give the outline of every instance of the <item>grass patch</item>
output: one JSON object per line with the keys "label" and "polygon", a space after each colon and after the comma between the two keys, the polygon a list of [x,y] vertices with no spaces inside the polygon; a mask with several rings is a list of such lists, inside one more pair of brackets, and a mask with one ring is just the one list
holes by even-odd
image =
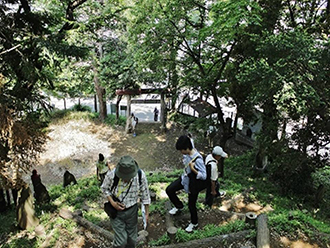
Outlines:
{"label": "grass patch", "polygon": [[183,173],[182,169],[180,170],[176,169],[168,173],[159,172],[150,174],[151,173],[146,173],[148,181],[149,184],[156,183],[169,183],[175,180]]}
{"label": "grass patch", "polygon": [[159,238],[160,239],[150,241],[148,244],[150,245],[148,246],[157,246],[166,245],[170,243],[170,239],[167,233],[163,235]]}
{"label": "grass patch", "polygon": [[101,194],[101,190],[98,182],[95,176],[91,176],[93,177],[83,178],[76,181],[79,182],[75,185],[71,185],[64,188],[62,185],[57,185],[50,187],[49,192],[50,196],[54,203],[59,208],[64,208],[62,207],[73,209],[73,210],[80,209],[85,200],[92,201],[97,201]]}
{"label": "grass patch", "polygon": [[30,239],[27,237],[20,237],[22,238],[14,239],[13,239],[5,244],[1,245],[0,247],[3,248],[14,248],[23,247],[36,248],[40,247],[37,241],[37,238]]}
{"label": "grass patch", "polygon": [[64,124],[71,120],[93,120],[97,118],[98,114],[96,113],[79,111],[67,110],[58,110],[53,112],[52,111],[50,118],[51,122],[55,124]]}
{"label": "grass patch", "polygon": [[107,116],[105,120],[105,123],[111,126],[117,126],[115,125],[123,126],[123,128],[126,124],[126,120],[127,118],[123,116],[119,116],[118,120],[117,118],[116,120],[116,116],[112,114],[111,114],[107,115]]}
{"label": "grass patch", "polygon": [[[72,120],[80,120],[93,121],[98,122],[99,114],[99,113],[92,112],[87,110],[83,111],[81,111],[73,109],[68,109],[70,110],[58,110],[51,112],[51,114],[48,121],[52,122],[54,124],[64,124]],[[126,124],[126,117],[121,116],[120,115],[118,120],[117,120],[115,115],[111,114],[108,114],[104,122],[108,125],[111,126],[125,126]]]}
{"label": "grass patch", "polygon": [[321,207],[322,211],[318,211],[310,204],[307,202],[303,202],[302,197],[298,195],[289,194],[283,195],[281,192],[279,187],[271,181],[267,174],[255,174],[252,167],[254,156],[251,152],[238,157],[231,157],[225,161],[225,178],[222,182],[223,189],[227,191],[227,196],[233,196],[244,192],[248,189],[254,188],[251,192],[248,193],[251,200],[259,201],[257,202],[263,206],[270,205],[275,210],[267,214],[269,217],[269,224],[274,230],[283,235],[288,234],[295,238],[300,231],[313,239],[315,231],[323,233],[330,234],[330,222],[325,216],[329,208],[325,201]]}
{"label": "grass patch", "polygon": [[179,229],[176,235],[176,240],[178,243],[182,242],[186,242],[191,240],[202,239],[219,235],[241,231],[247,229],[247,227],[244,221],[240,220],[235,220],[237,221],[229,222],[228,224],[219,226],[213,225],[206,225],[203,229],[199,230],[193,231],[193,233],[187,233],[185,230]]}

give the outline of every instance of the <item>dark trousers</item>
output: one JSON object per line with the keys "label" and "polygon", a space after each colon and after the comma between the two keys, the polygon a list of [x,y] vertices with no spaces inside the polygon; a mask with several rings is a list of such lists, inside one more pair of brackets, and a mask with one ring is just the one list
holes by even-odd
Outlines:
{"label": "dark trousers", "polygon": [[219,183],[217,180],[215,186],[216,188],[215,189],[217,193],[217,195],[215,196],[211,194],[211,182],[209,182],[207,187],[206,192],[205,200],[204,204],[209,206],[210,208],[212,205],[215,197],[216,197],[220,195],[219,190]]}
{"label": "dark trousers", "polygon": [[102,185],[103,182],[107,173],[106,171],[105,173],[101,173],[99,174],[100,178],[100,184]]}
{"label": "dark trousers", "polygon": [[[189,184],[190,192],[188,195],[188,205],[191,217],[191,223],[193,224],[197,224],[198,222],[198,218],[196,204],[198,197],[199,192],[204,189],[205,189],[205,181],[199,180],[190,180],[190,186]],[[181,177],[171,183],[166,189],[166,192],[169,197],[170,201],[174,204],[175,207],[179,209],[183,208],[183,204],[178,197],[176,193],[178,191],[182,189],[183,189],[183,187],[181,183]],[[191,187],[191,184],[193,184],[193,187]]]}

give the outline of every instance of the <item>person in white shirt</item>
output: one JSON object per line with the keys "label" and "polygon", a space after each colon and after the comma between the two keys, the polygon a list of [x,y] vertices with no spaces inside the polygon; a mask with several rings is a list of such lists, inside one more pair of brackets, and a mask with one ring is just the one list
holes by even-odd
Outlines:
{"label": "person in white shirt", "polygon": [[130,119],[131,130],[133,134],[134,138],[136,135],[136,127],[138,123],[138,119],[132,112]]}
{"label": "person in white shirt", "polygon": [[174,181],[166,188],[166,192],[171,202],[175,206],[168,212],[172,215],[176,214],[183,209],[184,205],[182,201],[177,197],[177,192],[183,189],[188,193],[188,206],[190,213],[191,221],[185,230],[188,232],[192,232],[194,230],[198,227],[198,217],[196,205],[197,200],[199,194],[201,190],[205,189],[206,185],[206,176],[207,178],[206,170],[203,158],[199,152],[192,146],[191,140],[188,136],[184,135],[179,137],[176,143],[176,148],[183,156],[183,163],[185,166],[184,172],[179,178]]}
{"label": "person in white shirt", "polygon": [[210,154],[206,157],[205,162],[205,163],[207,170],[210,174],[209,182],[208,183],[207,187],[205,200],[204,204],[209,206],[210,207],[212,206],[214,198],[217,196],[222,196],[226,193],[223,192],[219,193],[218,190],[219,186],[218,179],[218,161],[222,158],[220,157],[227,158],[228,154],[224,152],[222,148],[219,146],[215,146],[213,149],[212,154]]}

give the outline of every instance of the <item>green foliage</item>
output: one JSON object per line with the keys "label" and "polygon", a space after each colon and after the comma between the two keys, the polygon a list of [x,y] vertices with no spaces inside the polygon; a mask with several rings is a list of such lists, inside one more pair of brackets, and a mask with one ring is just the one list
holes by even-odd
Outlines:
{"label": "green foliage", "polygon": [[[278,184],[273,183],[272,179],[266,176],[268,174],[258,175],[254,174],[251,164],[254,160],[254,154],[252,151],[241,156],[235,157],[231,157],[225,161],[225,172],[226,176],[224,180],[221,180],[222,189],[227,191],[227,196],[233,197],[249,189],[248,197],[252,200],[253,199],[263,206],[269,205],[274,210],[268,213],[270,226],[279,233],[283,235],[289,234],[295,236],[300,232],[302,232],[312,238],[314,237],[314,230],[318,230],[318,232],[329,233],[330,222],[326,221],[327,217],[327,204],[322,204],[322,211],[318,212],[312,207],[311,203],[306,202],[302,205],[303,200],[301,195],[286,193],[284,196],[281,189]],[[304,210],[298,210],[296,206],[303,206]],[[326,176],[327,169],[321,171]],[[305,193],[304,198],[308,198],[309,194]],[[293,216],[293,220],[289,220],[289,216]],[[287,177],[288,183],[290,183],[290,179]],[[322,176],[319,177],[322,181]],[[281,177],[285,176],[287,175],[281,175]]]}
{"label": "green foliage", "polygon": [[56,228],[51,228],[54,229],[53,234],[52,232],[52,236],[49,242],[51,247],[55,246],[57,240],[59,239],[60,235],[61,234],[59,229],[55,227]]}
{"label": "green foliage", "polygon": [[84,105],[79,104],[75,104],[72,108],[73,111],[84,112],[92,112],[91,107]]}
{"label": "green foliage", "polygon": [[164,207],[165,203],[169,200],[165,198],[161,199],[158,199],[157,202],[154,203],[149,206],[149,212],[152,213],[156,212],[161,214],[164,215],[165,215],[166,211],[167,211]]}
{"label": "green foliage", "polygon": [[330,175],[330,166],[326,166],[323,168],[317,169],[312,175],[314,185],[314,189],[317,189],[320,185],[324,185],[325,189],[325,194],[324,196],[327,201],[330,201],[330,179],[329,181]]}
{"label": "green foliage", "polygon": [[179,242],[186,242],[191,240],[200,239],[201,239],[218,235],[221,235],[229,233],[241,231],[243,230],[247,227],[244,221],[240,220],[236,220],[236,221],[229,222],[228,224],[219,226],[211,225],[207,225],[201,230],[198,229],[192,233],[188,233],[181,229],[179,229],[176,235],[176,241]]}
{"label": "green foliage", "polygon": [[179,177],[182,173],[182,170],[176,169],[177,170],[172,170],[172,171],[168,173],[158,172],[153,173],[150,177],[150,175],[147,175],[148,183],[152,184],[153,183],[170,182],[172,182],[174,178],[175,178]]}
{"label": "green foliage", "polygon": [[53,202],[60,208],[65,207],[67,208],[80,209],[83,203],[86,199],[90,201],[96,201],[100,197],[101,193],[100,186],[99,188],[99,183],[95,177],[90,178],[86,178],[80,179],[77,185],[71,185],[64,188],[62,185],[56,185],[50,188],[49,192],[51,199],[57,199]]}
{"label": "green foliage", "polygon": [[[178,113],[174,112],[169,116],[169,120],[173,121],[179,125],[187,129],[191,132],[199,134],[204,135],[204,133],[208,128],[209,125],[214,125],[214,124],[216,120],[214,120],[211,118],[197,118],[190,116],[184,116]],[[202,129],[202,133],[201,131]]]}
{"label": "green foliage", "polygon": [[84,212],[84,214],[83,215],[85,219],[97,225],[102,221],[107,220],[109,218],[103,209],[102,207],[102,209],[94,210],[95,209]]}
{"label": "green foliage", "polygon": [[[83,111],[63,110],[57,110],[52,112],[51,111],[50,119],[52,123],[65,123],[71,120],[82,120],[80,119],[87,120],[91,120],[96,119],[97,115],[96,113],[93,113],[89,111]],[[84,105],[83,108],[85,107]]]}
{"label": "green foliage", "polygon": [[[320,151],[320,147],[325,147],[329,140],[329,129],[326,123],[330,113],[324,103],[328,101],[329,94],[324,92],[326,78],[323,72],[325,67],[324,60],[329,58],[328,45],[327,41],[317,39],[302,29],[296,29],[291,31],[277,34],[271,33],[264,33],[264,38],[260,39],[257,51],[260,52],[258,59],[251,58],[240,65],[240,73],[235,76],[242,85],[248,84],[252,89],[247,98],[249,102],[259,106],[263,109],[262,118],[263,125],[258,140],[258,145],[264,149],[272,160],[270,171],[272,178],[280,183],[285,191],[294,191],[298,193],[311,192],[312,186],[311,173],[317,168],[323,167],[328,163],[326,157]],[[288,134],[284,132],[280,141],[277,130],[285,129],[288,120],[293,127]],[[306,124],[298,125],[303,119]]]}
{"label": "green foliage", "polygon": [[158,239],[157,240],[153,240],[148,243],[149,246],[157,246],[166,245],[170,243],[170,239],[167,233],[165,234]]}
{"label": "green foliage", "polygon": [[40,247],[38,243],[36,242],[36,238],[32,239],[30,239],[27,237],[23,237],[19,239],[14,239],[9,242],[9,244],[7,241],[7,243],[0,246],[2,248],[9,248],[26,247],[36,248]]}
{"label": "green foliage", "polygon": [[282,149],[282,155],[275,158],[270,166],[271,177],[272,177],[274,181],[278,182],[282,188],[283,192],[288,192],[292,191],[298,194],[310,194],[313,188],[312,183],[311,173],[313,172],[313,161],[307,157],[306,157],[298,151],[292,149],[286,150]]}
{"label": "green foliage", "polygon": [[0,214],[0,223],[1,221],[2,225],[0,225],[0,233],[4,235],[10,234],[8,233],[13,231],[11,231],[13,228],[13,222],[14,224],[16,220],[16,216],[15,209],[9,209],[4,213]]}
{"label": "green foliage", "polygon": [[116,116],[112,114],[108,114],[105,120],[105,123],[111,126],[114,126],[116,125],[123,126],[123,128],[126,124],[126,117],[120,116],[119,115],[119,119],[116,119]]}
{"label": "green foliage", "polygon": [[[329,234],[330,232],[330,225],[314,218],[305,211],[305,212],[298,210],[293,211],[285,211],[278,213],[271,213],[269,216],[269,225],[275,230],[279,233],[289,233],[292,235],[297,235],[301,232],[305,233],[312,238],[315,233],[313,230],[317,229],[320,233],[321,232]],[[289,220],[289,215],[291,216],[292,220]]]}

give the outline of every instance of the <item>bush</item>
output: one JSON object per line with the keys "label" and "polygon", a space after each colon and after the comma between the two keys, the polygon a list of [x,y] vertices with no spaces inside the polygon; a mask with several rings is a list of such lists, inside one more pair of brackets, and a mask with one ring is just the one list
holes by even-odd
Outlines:
{"label": "bush", "polygon": [[296,194],[304,194],[302,195],[311,194],[313,191],[312,180],[311,175],[314,169],[314,164],[311,158],[308,157],[304,154],[297,150],[290,148],[284,147],[278,151],[278,154],[271,156],[273,160],[269,167],[271,177],[274,181],[278,182],[281,187],[283,193],[288,194],[286,193],[292,192]]}
{"label": "bush", "polygon": [[330,175],[330,166],[326,166],[323,168],[317,169],[312,175],[314,186],[315,191],[320,185],[324,185],[325,189],[324,198],[328,200],[330,200],[330,179],[329,181]]}
{"label": "bush", "polygon": [[91,108],[88,106],[79,104],[75,104],[72,108],[73,111],[86,112],[92,112]]}
{"label": "bush", "polygon": [[111,126],[113,126],[117,125],[122,126],[124,127],[126,124],[126,117],[121,116],[120,115],[118,120],[117,120],[115,115],[111,114],[107,115],[107,116],[105,120],[105,123]]}

